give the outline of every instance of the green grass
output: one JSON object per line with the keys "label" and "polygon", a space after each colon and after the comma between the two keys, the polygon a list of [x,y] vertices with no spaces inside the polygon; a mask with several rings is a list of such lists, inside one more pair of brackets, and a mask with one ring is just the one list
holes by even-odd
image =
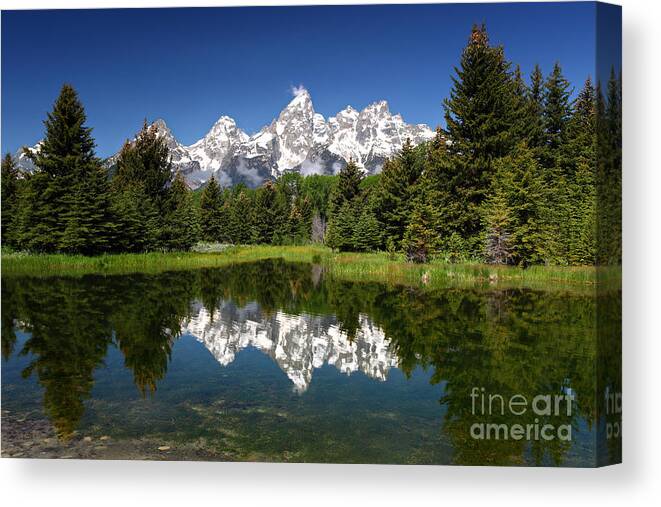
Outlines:
{"label": "green grass", "polygon": [[619,268],[600,268],[599,274],[595,267],[557,267],[535,266],[524,269],[513,267],[468,263],[449,264],[441,261],[418,265],[405,262],[402,256],[391,256],[386,253],[335,253],[321,245],[295,246],[274,246],[261,245],[231,247],[219,252],[202,253],[198,252],[127,254],[119,254],[90,257],[71,255],[38,255],[2,252],[2,276],[36,276],[102,274],[158,273],[168,271],[218,267],[273,258],[280,258],[292,262],[313,262],[323,265],[327,275],[340,279],[410,285],[424,287],[524,287],[545,289],[554,288],[579,288],[592,291],[599,283],[609,287],[619,287],[621,278]]}

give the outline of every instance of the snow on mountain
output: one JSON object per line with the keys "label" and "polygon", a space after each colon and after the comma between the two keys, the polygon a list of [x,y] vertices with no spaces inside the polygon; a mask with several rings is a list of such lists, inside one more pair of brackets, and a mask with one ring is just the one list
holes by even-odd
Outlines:
{"label": "snow on mountain", "polygon": [[[32,173],[35,168],[33,161],[26,155],[23,148],[20,148],[14,155],[17,167],[22,171],[26,173]],[[40,147],[43,141],[44,140],[39,140],[34,146],[30,147],[26,147],[30,152],[35,153]]]}
{"label": "snow on mountain", "polygon": [[[336,174],[351,158],[368,174],[378,173],[386,160],[398,152],[408,137],[414,145],[430,140],[434,134],[428,126],[406,124],[400,114],[392,114],[386,101],[374,102],[360,112],[349,106],[327,120],[320,114],[315,112],[309,92],[299,88],[290,102],[271,123],[251,136],[240,129],[232,118],[221,116],[204,137],[189,146],[181,145],[162,119],[154,122],[160,132],[166,139],[172,154],[173,170],[180,170],[192,188],[197,188],[207,182],[213,174],[222,185],[244,183],[254,188],[267,180],[276,178],[286,171],[297,171],[303,174]],[[116,154],[105,162],[110,167],[116,159]],[[18,165],[29,170],[26,159]]]}
{"label": "snow on mountain", "polygon": [[313,370],[327,364],[335,366],[338,370],[347,375],[359,371],[376,380],[386,380],[390,368],[397,367],[397,357],[389,348],[389,342],[381,329],[373,325],[367,316],[361,315],[359,320],[360,326],[353,340],[349,340],[345,332],[340,329],[335,317],[308,315],[291,315],[280,311],[268,316],[264,316],[255,302],[240,308],[230,302],[223,302],[213,316],[204,308],[199,306],[197,315],[191,318],[183,332],[193,336],[204,345],[221,365],[225,366],[233,362],[237,354],[246,347],[253,347],[269,355],[291,380],[296,391],[302,393],[310,386]]}

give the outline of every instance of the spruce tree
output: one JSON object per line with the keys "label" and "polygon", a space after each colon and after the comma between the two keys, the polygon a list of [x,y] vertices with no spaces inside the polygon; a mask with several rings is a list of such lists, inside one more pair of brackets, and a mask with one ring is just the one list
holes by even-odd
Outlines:
{"label": "spruce tree", "polygon": [[360,215],[361,207],[359,202],[360,196],[360,184],[363,178],[363,173],[351,159],[339,172],[337,185],[334,189],[331,198],[330,213],[326,241],[327,245],[334,249],[342,251],[355,250],[354,237],[355,226]]}
{"label": "spruce tree", "polygon": [[400,153],[393,159],[385,162],[375,193],[376,205],[378,209],[378,219],[383,226],[386,241],[390,241],[397,249],[403,237],[411,214],[415,187],[422,172],[422,162],[415,152],[409,138],[407,138]]}
{"label": "spruce tree", "polygon": [[234,189],[230,204],[227,225],[229,240],[234,244],[249,244],[253,238],[252,231],[252,204],[247,189],[243,186],[239,186]]}
{"label": "spruce tree", "polygon": [[118,252],[143,252],[155,250],[162,248],[161,239],[163,235],[162,231],[163,223],[159,212],[152,200],[147,197],[142,185],[135,183],[123,189],[113,189],[112,196],[114,222],[113,227],[113,249]]}
{"label": "spruce tree", "polygon": [[597,202],[596,179],[596,146],[596,100],[595,91],[589,76],[575,102],[573,114],[568,124],[568,140],[564,147],[563,159],[565,167],[564,172],[567,176],[567,191],[570,210],[569,219],[561,226],[561,231],[566,235],[568,243],[566,261],[570,264],[594,264],[596,257],[596,208]]}
{"label": "spruce tree", "polygon": [[1,165],[1,194],[0,198],[1,206],[1,237],[2,245],[7,246],[12,244],[12,240],[14,216],[17,206],[19,180],[18,179],[18,170],[11,155],[8,152],[3,159]]}
{"label": "spruce tree", "polygon": [[67,210],[63,215],[65,227],[60,240],[59,249],[65,252],[91,255],[109,251],[112,247],[111,243],[113,218],[108,177],[106,170],[97,162],[88,167],[85,172],[81,172],[79,180],[69,192],[65,199]]}
{"label": "spruce tree", "polygon": [[358,214],[356,222],[353,229],[353,245],[356,250],[365,252],[377,250],[380,248],[383,242],[383,234],[382,225],[377,218],[376,214],[378,202],[376,198],[376,194],[373,190],[365,199]]}
{"label": "spruce tree", "polygon": [[454,209],[452,227],[466,242],[467,253],[476,253],[480,250],[479,239],[481,231],[480,208],[489,191],[495,162],[508,154],[516,142],[519,129],[519,108],[508,63],[505,59],[503,48],[490,46],[486,30],[484,26],[473,28],[469,42],[462,54],[460,66],[456,68],[449,99],[444,101],[447,135],[451,142],[448,149],[452,158],[451,172],[447,176],[447,197],[451,200],[446,204]]}
{"label": "spruce tree", "polygon": [[252,242],[258,244],[270,244],[273,240],[277,220],[275,215],[276,188],[272,181],[268,181],[256,190],[254,202],[252,226]]}
{"label": "spruce tree", "polygon": [[91,135],[91,128],[85,126],[86,117],[84,109],[74,89],[69,85],[64,85],[54,105],[45,122],[46,134],[36,153],[25,149],[25,154],[35,163],[35,174],[27,181],[26,200],[21,211],[19,239],[26,248],[42,252],[63,251],[91,254],[102,252],[108,248],[110,228],[110,203],[107,184],[107,176],[94,152],[94,142]]}
{"label": "spruce tree", "polygon": [[528,146],[534,149],[539,149],[545,145],[545,139],[544,120],[543,116],[544,112],[544,79],[543,74],[539,65],[535,65],[530,78],[530,85],[528,89],[528,108],[527,121],[530,127],[528,131],[527,142]]}
{"label": "spruce tree", "polygon": [[568,123],[571,116],[571,104],[570,100],[571,92],[569,83],[563,75],[560,65],[556,62],[550,75],[544,85],[544,109],[543,114],[545,133],[545,145],[549,152],[547,156],[549,159],[549,165],[555,163],[555,156],[558,151],[566,141]]}
{"label": "spruce tree", "polygon": [[185,251],[190,249],[198,241],[199,235],[199,221],[196,208],[193,202],[192,193],[180,172],[177,172],[171,186],[168,190],[168,194],[166,206],[167,212],[165,216],[164,235],[164,247],[169,250],[178,250]]}
{"label": "spruce tree", "polygon": [[552,239],[557,236],[551,230],[548,192],[542,172],[532,150],[521,142],[512,153],[498,162],[491,195],[483,206],[482,215],[485,222],[484,258],[491,262],[501,263],[510,261],[525,266],[531,264],[547,262],[553,251]]}
{"label": "spruce tree", "polygon": [[344,201],[339,208],[335,208],[329,220],[325,242],[331,249],[342,251],[352,251],[356,249],[355,240],[355,228],[359,218],[361,209],[358,205],[357,198],[350,201]]}
{"label": "spruce tree", "polygon": [[202,240],[210,242],[220,242],[222,237],[223,229],[223,202],[221,189],[213,175],[204,188],[200,200],[200,231]]}
{"label": "spruce tree", "polygon": [[120,151],[117,161],[117,168],[113,183],[120,188],[139,182],[143,187],[146,195],[162,210],[168,195],[168,189],[172,181],[172,169],[170,153],[165,138],[159,134],[156,124],[148,125],[145,120],[142,128],[133,141],[127,141]]}
{"label": "spruce tree", "polygon": [[440,240],[438,232],[440,217],[437,210],[424,190],[421,190],[420,194],[415,201],[410,219],[404,234],[402,245],[402,249],[406,256],[407,261],[417,263],[424,263],[429,261],[431,256],[438,252],[440,245]]}
{"label": "spruce tree", "polygon": [[363,173],[352,159],[339,172],[338,182],[331,198],[331,207],[338,209],[346,202],[352,201],[360,193],[360,184],[363,178]]}

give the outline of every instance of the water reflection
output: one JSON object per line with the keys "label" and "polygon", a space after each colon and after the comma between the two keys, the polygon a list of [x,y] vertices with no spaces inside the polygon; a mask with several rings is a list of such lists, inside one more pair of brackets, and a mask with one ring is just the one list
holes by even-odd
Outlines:
{"label": "water reflection", "polygon": [[345,374],[359,371],[374,379],[386,380],[389,368],[397,366],[397,356],[390,349],[390,344],[383,331],[372,323],[367,315],[359,315],[358,325],[351,338],[342,330],[335,317],[305,314],[295,315],[278,311],[268,316],[263,316],[258,304],[251,303],[240,309],[230,301],[221,303],[215,316],[203,306],[186,326],[185,331],[199,339],[223,367],[232,362],[239,351],[248,347],[254,347],[270,356],[286,374],[293,384],[297,392],[302,393],[310,386],[313,370],[329,363]]}
{"label": "water reflection", "polygon": [[[118,349],[138,391],[148,398],[166,378],[176,341],[183,335],[191,335],[201,342],[223,367],[231,364],[242,349],[257,349],[270,356],[290,380],[299,400],[286,402],[299,407],[307,403],[306,392],[314,382],[315,372],[328,363],[344,375],[360,371],[379,384],[402,414],[389,416],[414,418],[391,431],[393,435],[415,434],[418,442],[384,440],[378,425],[368,433],[361,432],[367,410],[378,411],[374,396],[356,388],[349,412],[352,426],[340,428],[369,445],[378,441],[384,458],[366,456],[360,447],[335,456],[320,449],[310,460],[419,462],[420,450],[447,444],[452,449],[425,456],[425,462],[475,464],[564,464],[571,455],[573,464],[593,464],[621,453],[621,441],[602,441],[596,450],[592,444],[599,428],[607,423],[607,406],[598,392],[620,391],[619,377],[608,373],[618,369],[620,293],[608,293],[595,298],[594,293],[448,289],[431,291],[335,280],[320,273],[318,267],[271,261],[219,269],[149,275],[67,278],[2,278],[2,354],[7,362],[22,356],[29,362],[22,370],[23,378],[36,378],[43,391],[43,410],[62,439],[68,438],[80,424],[96,378],[111,348]],[[485,419],[471,403],[470,392],[476,387],[503,397],[576,394],[571,413],[547,415],[498,411],[489,415],[488,422],[505,425],[570,425],[572,440],[475,439],[470,429]],[[386,381],[395,369],[412,378],[421,369],[427,372],[427,380],[435,388],[438,411],[427,417],[429,408],[415,383],[408,389],[393,390]],[[314,408],[327,419],[333,416],[333,404]],[[7,391],[3,367],[3,401],[12,404],[13,391]],[[16,330],[27,332],[27,339],[17,347]],[[605,357],[597,354],[598,346],[615,352]],[[191,397],[204,386],[187,385]],[[395,457],[387,454],[390,447],[403,447]],[[424,425],[431,422],[436,429],[432,437]],[[329,434],[340,429],[329,427],[338,421],[327,420]],[[304,431],[323,432],[318,427],[303,426]],[[270,399],[261,397],[262,408],[268,407]],[[243,390],[239,382],[233,390]]]}

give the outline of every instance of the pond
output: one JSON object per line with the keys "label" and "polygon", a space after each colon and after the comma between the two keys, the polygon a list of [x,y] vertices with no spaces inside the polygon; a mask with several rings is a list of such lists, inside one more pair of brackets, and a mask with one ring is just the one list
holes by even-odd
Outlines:
{"label": "pond", "polygon": [[[430,289],[335,280],[319,266],[272,260],[221,268],[171,272],[155,275],[59,277],[11,277],[2,279],[2,456],[49,458],[142,459],[424,464],[593,466],[622,452],[615,442],[597,443],[597,436],[608,422],[598,382],[618,391],[613,379],[599,379],[607,361],[619,358],[620,292],[597,296],[595,291],[464,288]],[[597,354],[600,346],[615,348],[610,360]]]}

